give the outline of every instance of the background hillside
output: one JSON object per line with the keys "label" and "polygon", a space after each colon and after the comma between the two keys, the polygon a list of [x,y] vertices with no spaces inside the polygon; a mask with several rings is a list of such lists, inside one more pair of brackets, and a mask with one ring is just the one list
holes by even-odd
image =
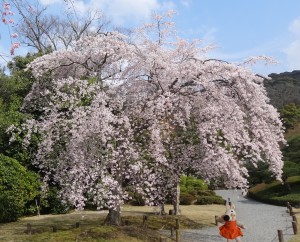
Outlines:
{"label": "background hillside", "polygon": [[253,198],[264,202],[279,205],[284,205],[287,201],[296,206],[300,206],[300,122],[300,70],[296,70],[291,72],[286,72],[278,74],[270,74],[271,79],[263,81],[267,90],[270,101],[278,110],[286,130],[285,135],[288,145],[282,148],[284,164],[283,169],[283,183],[274,180],[266,168],[263,163],[258,169],[250,170],[250,182],[252,187],[249,191],[248,195]]}
{"label": "background hillside", "polygon": [[296,71],[288,72],[284,72],[279,74],[275,74],[273,73],[268,76],[272,78],[269,80],[265,79],[264,84],[267,90],[269,98],[271,99],[271,104],[275,106],[278,110],[282,108],[286,105],[292,103],[299,105],[300,105],[300,70],[294,70]]}

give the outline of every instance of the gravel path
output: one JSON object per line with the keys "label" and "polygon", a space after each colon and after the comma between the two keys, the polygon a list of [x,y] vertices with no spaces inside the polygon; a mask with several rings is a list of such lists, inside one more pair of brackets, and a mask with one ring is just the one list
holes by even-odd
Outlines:
{"label": "gravel path", "polygon": [[[237,217],[238,221],[244,224],[248,228],[243,231],[243,242],[278,242],[277,230],[279,229],[283,231],[284,237],[284,241],[287,242],[289,238],[294,234],[291,225],[292,218],[288,215],[286,207],[275,206],[261,203],[242,196],[240,191],[224,190],[219,190],[215,192],[225,199],[231,198],[230,199],[236,206]],[[209,228],[198,230],[181,230],[181,241],[188,242],[224,242],[227,240],[220,236],[218,227],[207,227]]]}

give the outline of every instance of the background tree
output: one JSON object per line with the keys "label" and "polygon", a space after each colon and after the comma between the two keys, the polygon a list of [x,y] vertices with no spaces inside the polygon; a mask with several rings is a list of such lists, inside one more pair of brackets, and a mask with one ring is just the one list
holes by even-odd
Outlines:
{"label": "background tree", "polygon": [[41,6],[38,1],[28,2],[24,0],[11,0],[17,10],[21,18],[21,20],[15,28],[19,36],[20,43],[25,45],[31,47],[38,52],[43,54],[60,49],[67,49],[74,46],[75,43],[81,38],[86,36],[95,35],[105,31],[105,28],[109,22],[101,12],[96,10],[89,10],[82,16],[77,15],[71,4],[69,9],[65,11],[65,15],[63,18],[56,15],[49,14],[46,7]]}
{"label": "background tree", "polygon": [[29,161],[31,152],[35,151],[33,150],[30,152],[26,151],[22,148],[22,143],[20,139],[12,145],[9,144],[9,140],[10,136],[6,131],[11,125],[20,125],[30,115],[20,111],[25,97],[29,92],[34,81],[34,79],[30,71],[25,71],[26,65],[32,61],[37,55],[32,54],[28,54],[24,57],[14,57],[12,61],[8,63],[8,67],[10,72],[9,76],[3,73],[0,78],[0,101],[1,105],[0,110],[0,148],[1,152],[5,155],[13,158],[19,161],[23,165],[27,167],[32,167]]}
{"label": "background tree", "polygon": [[299,123],[300,121],[300,106],[293,103],[291,103],[284,106],[283,107],[280,111],[281,117],[283,121],[283,123],[286,129],[293,129],[295,125]]}

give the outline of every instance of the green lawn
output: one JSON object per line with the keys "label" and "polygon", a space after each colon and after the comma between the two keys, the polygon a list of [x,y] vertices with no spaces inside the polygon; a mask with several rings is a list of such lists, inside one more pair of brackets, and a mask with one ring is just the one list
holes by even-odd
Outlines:
{"label": "green lawn", "polygon": [[[175,218],[179,219],[181,228],[200,228],[204,226],[213,226],[215,221],[215,215],[220,215],[224,213],[225,209],[224,205],[192,205],[188,206],[181,206],[182,216],[172,216],[166,215],[162,216],[156,215],[153,207],[141,206],[124,206],[122,210],[122,221],[126,222],[126,226],[117,227],[111,226],[106,226],[103,224],[107,211],[100,212],[96,211],[75,211],[71,213],[63,215],[45,215],[30,217],[25,217],[16,222],[3,224],[0,224],[0,241],[11,242],[23,242],[27,241],[38,242],[61,242],[88,241],[92,242],[97,241],[108,241],[117,242],[157,241],[160,236],[157,230],[162,229],[168,229],[172,226],[175,226]],[[147,225],[148,229],[142,228],[143,214],[148,216]],[[33,234],[25,234],[28,222],[32,225]],[[57,232],[53,232],[53,226],[57,226]],[[171,206],[168,205],[165,208],[167,213]],[[75,228],[76,221],[79,222],[79,228]]]}

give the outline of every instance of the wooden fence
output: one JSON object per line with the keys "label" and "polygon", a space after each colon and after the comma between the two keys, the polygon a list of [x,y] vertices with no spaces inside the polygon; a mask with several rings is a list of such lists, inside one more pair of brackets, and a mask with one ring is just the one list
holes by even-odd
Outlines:
{"label": "wooden fence", "polygon": [[[294,212],[292,207],[288,201],[287,204],[287,211],[290,215],[292,218],[292,222],[291,220],[293,232],[294,235],[298,234],[298,230],[297,226],[298,224],[296,214],[299,214],[300,212]],[[276,240],[278,236],[278,241],[280,242],[284,242],[284,231],[282,230],[277,230],[277,235],[272,241],[272,242]],[[286,228],[285,232],[287,230]],[[290,226],[289,228],[291,228]]]}
{"label": "wooden fence", "polygon": [[[57,231],[66,230],[77,228],[87,225],[91,225],[93,224],[89,224],[77,222],[76,223],[70,224],[64,224],[58,225],[52,224],[54,225],[37,224],[27,223],[24,232],[25,233],[29,235],[35,233],[41,229],[49,231],[56,233]],[[169,239],[178,242],[180,241],[180,225],[179,220],[180,219],[176,218],[173,225],[169,227],[170,231],[170,236],[160,236],[160,242],[166,242],[168,238]],[[147,215],[143,215],[141,222],[141,226],[145,229],[148,229],[148,217]],[[125,220],[123,224],[128,225],[128,221]],[[81,236],[80,234],[77,236]]]}

